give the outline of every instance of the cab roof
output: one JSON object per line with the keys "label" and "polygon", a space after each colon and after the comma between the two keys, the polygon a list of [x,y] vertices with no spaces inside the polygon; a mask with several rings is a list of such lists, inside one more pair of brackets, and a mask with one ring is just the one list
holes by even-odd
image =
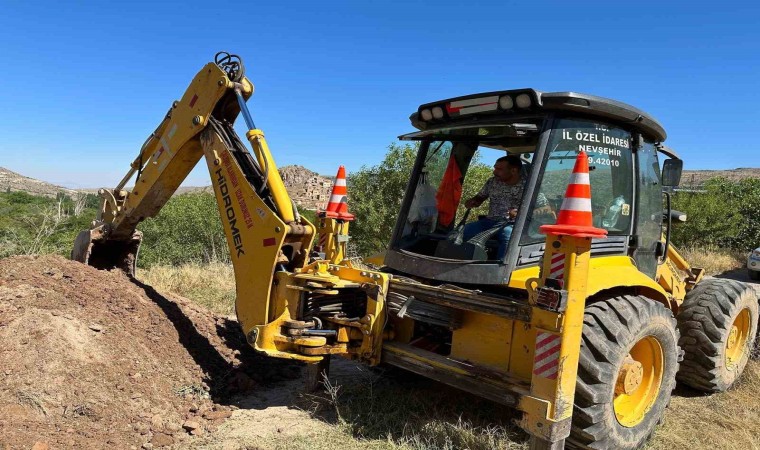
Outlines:
{"label": "cab roof", "polygon": [[603,97],[573,92],[544,92],[529,88],[522,89],[488,92],[459,97],[423,104],[410,117],[413,126],[420,130],[426,130],[470,123],[483,120],[522,115],[538,114],[542,112],[555,111],[580,114],[631,127],[657,142],[664,142],[667,135],[662,125],[653,117],[645,112],[625,103]]}

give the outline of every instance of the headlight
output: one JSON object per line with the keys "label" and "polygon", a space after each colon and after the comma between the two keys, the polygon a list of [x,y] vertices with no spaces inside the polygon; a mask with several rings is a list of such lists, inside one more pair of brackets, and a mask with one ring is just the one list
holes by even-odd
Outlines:
{"label": "headlight", "polygon": [[432,120],[433,116],[433,115],[430,109],[425,109],[421,111],[421,116],[424,121],[428,121]]}
{"label": "headlight", "polygon": [[511,109],[514,105],[514,101],[513,101],[512,97],[508,96],[504,96],[500,97],[498,103],[499,103],[499,107],[505,110]]}
{"label": "headlight", "polygon": [[530,96],[527,94],[521,94],[516,97],[516,98],[515,102],[518,108],[526,108],[530,107],[532,102]]}
{"label": "headlight", "polygon": [[432,108],[432,116],[436,119],[442,119],[444,114],[442,108],[438,106]]}

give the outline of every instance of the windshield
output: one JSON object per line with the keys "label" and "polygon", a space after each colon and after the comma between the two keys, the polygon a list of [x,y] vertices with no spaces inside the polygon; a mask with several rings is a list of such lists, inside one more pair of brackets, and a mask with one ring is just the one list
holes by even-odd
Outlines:
{"label": "windshield", "polygon": [[[537,200],[544,198],[552,211],[559,211],[574,164],[579,151],[586,151],[589,163],[593,225],[607,230],[610,236],[628,234],[631,226],[633,193],[633,169],[631,147],[631,132],[598,121],[577,119],[560,119],[555,122],[548,144],[548,155],[538,191]],[[556,222],[554,216],[537,214],[538,209],[533,209],[526,231],[521,239],[523,244],[543,242],[546,236],[539,232],[540,225]]]}
{"label": "windshield", "polygon": [[429,130],[402,136],[406,140],[422,140],[418,156],[419,171],[415,176],[411,202],[398,243],[399,249],[417,254],[446,259],[477,261],[503,260],[515,221],[515,212],[521,206],[525,183],[529,174],[543,119],[539,118],[523,119],[511,123],[485,124]]}

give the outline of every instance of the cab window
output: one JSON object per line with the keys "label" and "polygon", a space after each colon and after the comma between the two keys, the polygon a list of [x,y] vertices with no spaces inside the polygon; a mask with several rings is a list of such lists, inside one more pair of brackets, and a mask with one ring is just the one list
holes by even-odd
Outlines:
{"label": "cab window", "polygon": [[[593,225],[607,230],[609,235],[629,235],[632,221],[633,187],[633,169],[630,132],[601,122],[581,119],[559,119],[551,132],[545,166],[536,198],[545,199],[553,211],[559,211],[578,153],[582,150],[586,152],[589,163]],[[536,209],[529,212],[530,216],[521,242],[525,244],[542,242],[546,237],[539,232],[539,226],[556,222],[553,216],[541,215]]]}
{"label": "cab window", "polygon": [[488,234],[493,230],[493,235],[513,226],[513,222],[502,224],[494,224],[474,240],[465,234],[466,225],[481,220],[489,211],[490,199],[469,210],[464,203],[483,189],[487,180],[493,176],[496,160],[509,154],[518,156],[522,162],[523,175],[520,182],[526,181],[541,126],[541,119],[522,119],[518,122],[441,129],[412,133],[401,138],[406,139],[422,140],[418,156],[420,171],[411,190],[411,199],[396,242],[396,248],[411,253],[445,259],[491,261],[500,259],[498,238]]}

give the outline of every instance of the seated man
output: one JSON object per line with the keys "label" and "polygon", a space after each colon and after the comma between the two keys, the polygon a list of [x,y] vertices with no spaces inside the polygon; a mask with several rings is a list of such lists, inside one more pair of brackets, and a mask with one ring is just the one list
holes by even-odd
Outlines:
{"label": "seated man", "polygon": [[[508,243],[512,233],[514,220],[520,205],[526,180],[522,177],[522,162],[517,155],[508,155],[498,159],[494,165],[493,177],[489,178],[478,194],[464,203],[467,208],[473,208],[481,205],[485,200],[489,198],[489,208],[487,217],[465,225],[463,239],[467,241],[479,233],[490,229],[500,224],[507,224],[495,234],[499,244],[496,259],[503,260],[506,254]],[[551,211],[546,199],[542,194],[537,199],[537,212]]]}

